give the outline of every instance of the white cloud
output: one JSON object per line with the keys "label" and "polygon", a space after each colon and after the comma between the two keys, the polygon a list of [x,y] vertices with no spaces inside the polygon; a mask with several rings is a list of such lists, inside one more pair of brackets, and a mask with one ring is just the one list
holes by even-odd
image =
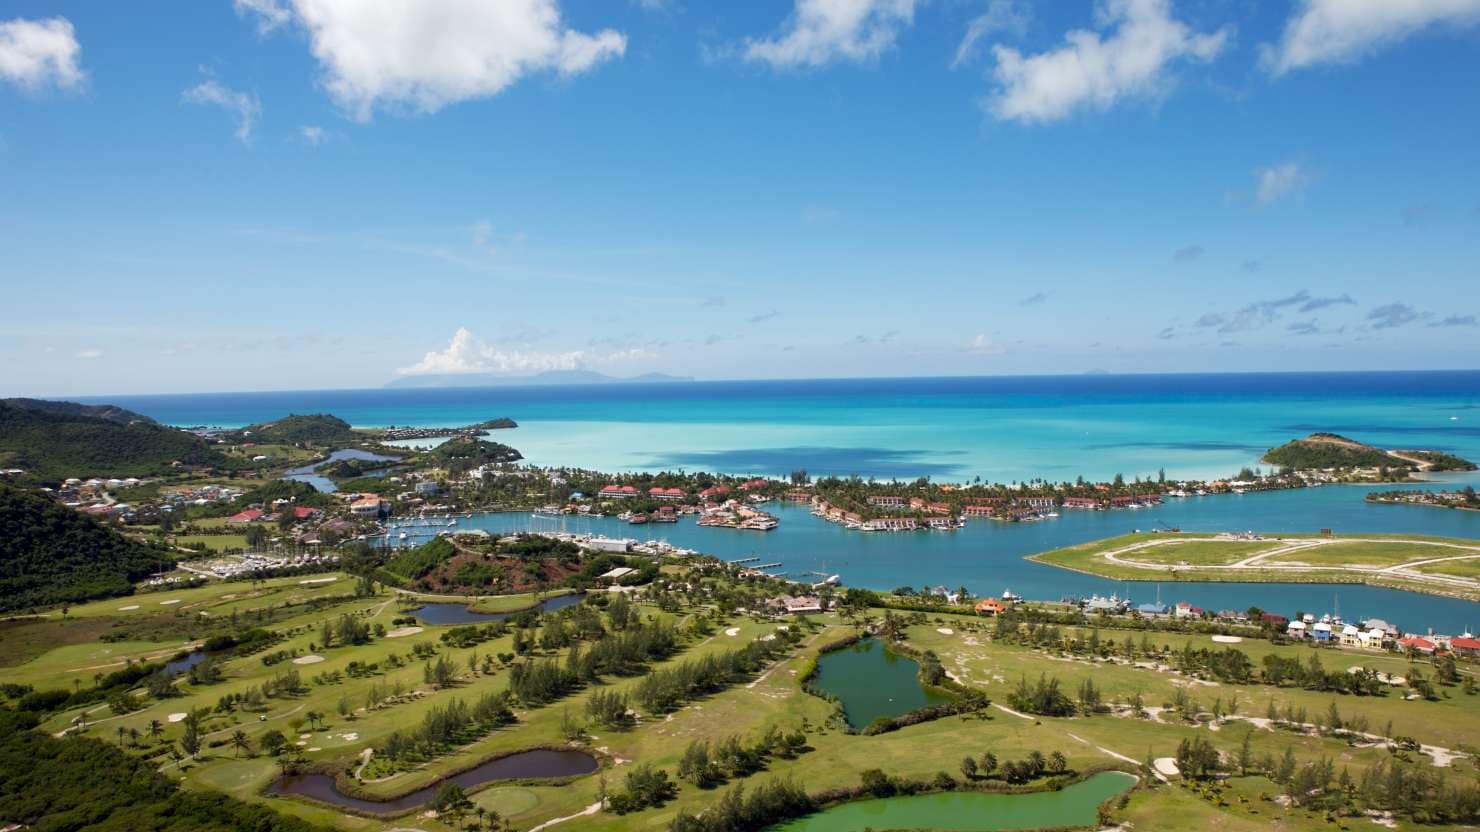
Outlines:
{"label": "white cloud", "polygon": [[312,146],[319,146],[329,141],[330,135],[323,127],[314,125],[303,125],[299,130],[301,138],[308,144]]}
{"label": "white cloud", "polygon": [[76,89],[84,83],[86,76],[80,65],[81,48],[71,22],[64,17],[33,20],[18,18],[0,23],[0,78],[30,91],[36,91],[52,85],[64,89]]}
{"label": "white cloud", "polygon": [[960,347],[963,351],[989,355],[1001,354],[1006,351],[1004,347],[994,342],[992,338],[985,334],[977,334]]}
{"label": "white cloud", "polygon": [[1280,42],[1262,47],[1262,61],[1266,69],[1276,75],[1322,63],[1349,62],[1391,45],[1426,29],[1446,26],[1460,28],[1480,24],[1480,0],[1301,0],[1300,7],[1286,23]]}
{"label": "white cloud", "polygon": [[607,353],[596,353],[586,350],[576,350],[564,352],[508,351],[497,349],[464,328],[459,328],[445,350],[427,352],[417,364],[395,370],[401,375],[488,373],[521,375],[554,370],[571,370],[657,358],[654,352],[638,348],[629,348]]}
{"label": "white cloud", "polygon": [[324,70],[323,82],[330,95],[357,120],[367,121],[376,109],[408,110],[431,113],[458,101],[493,96],[529,73],[550,70],[566,77],[582,73],[601,62],[625,54],[627,36],[609,28],[590,35],[563,26],[556,0],[421,0],[415,3],[368,3],[361,0],[237,0],[238,11],[255,13],[265,20],[274,20],[277,12],[287,13],[309,33],[311,51]]}
{"label": "white cloud", "polygon": [[1026,57],[1014,48],[998,45],[993,50],[997,63],[994,75],[997,87],[987,106],[998,119],[1042,123],[1064,118],[1082,106],[1104,111],[1123,98],[1152,95],[1164,90],[1171,81],[1169,67],[1176,60],[1211,62],[1231,40],[1231,27],[1207,34],[1196,33],[1186,25],[1171,18],[1169,0],[1104,0],[1096,9],[1098,28],[1113,31],[1102,37],[1100,32],[1077,29],[1066,34],[1063,47]]}
{"label": "white cloud", "polygon": [[238,15],[243,17],[256,16],[259,33],[266,35],[292,21],[292,11],[279,0],[234,0],[233,5]]}
{"label": "white cloud", "polygon": [[746,60],[762,62],[778,69],[822,66],[841,60],[861,62],[875,59],[893,46],[900,32],[912,23],[916,0],[796,0],[795,8],[775,37],[757,40],[747,39],[743,51]]}
{"label": "white cloud", "polygon": [[971,20],[950,65],[954,70],[972,60],[976,53],[976,48],[981,39],[987,35],[1000,31],[1006,31],[1021,37],[1026,33],[1030,17],[1030,13],[1023,0],[990,0],[986,11]]}
{"label": "white cloud", "polygon": [[1281,164],[1255,170],[1256,185],[1255,198],[1259,205],[1266,206],[1287,197],[1299,195],[1309,183],[1311,178],[1297,162],[1287,162]]}
{"label": "white cloud", "polygon": [[85,349],[76,353],[77,359],[90,360],[99,358],[104,355],[103,351],[99,349]]}
{"label": "white cloud", "polygon": [[182,93],[182,99],[188,103],[218,106],[226,110],[234,116],[237,126],[235,133],[236,138],[245,144],[250,144],[253,130],[261,111],[260,101],[255,94],[230,89],[214,79],[208,79]]}

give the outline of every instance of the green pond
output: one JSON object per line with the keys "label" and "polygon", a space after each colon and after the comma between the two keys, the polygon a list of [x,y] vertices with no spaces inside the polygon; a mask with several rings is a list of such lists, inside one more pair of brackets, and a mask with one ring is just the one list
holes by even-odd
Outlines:
{"label": "green pond", "polygon": [[849,725],[861,730],[878,717],[896,717],[928,705],[950,702],[949,698],[926,691],[918,681],[919,665],[915,660],[888,650],[879,640],[870,638],[861,640],[850,646],[826,653],[819,658],[817,674],[811,685],[836,697],[841,702]]}
{"label": "green pond", "polygon": [[947,792],[901,797],[855,801],[770,828],[769,832],[855,832],[859,830],[926,829],[948,832],[998,832],[1002,830],[1025,830],[1096,824],[1098,805],[1132,787],[1137,778],[1121,772],[1102,772],[1059,791],[1018,794],[1000,794],[977,792]]}

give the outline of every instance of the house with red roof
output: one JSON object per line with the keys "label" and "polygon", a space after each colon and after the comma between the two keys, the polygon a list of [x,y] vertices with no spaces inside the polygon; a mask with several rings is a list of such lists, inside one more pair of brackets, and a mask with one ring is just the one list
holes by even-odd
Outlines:
{"label": "house with red roof", "polygon": [[639,492],[635,486],[629,485],[624,485],[610,484],[602,488],[598,495],[601,498],[629,498],[638,496]]}
{"label": "house with red roof", "polygon": [[730,490],[726,485],[716,485],[700,491],[698,496],[704,500],[709,500],[716,497],[721,497],[728,494]]}
{"label": "house with red roof", "polygon": [[739,486],[740,490],[749,491],[763,489],[768,485],[767,480],[758,478],[746,481]]}
{"label": "house with red roof", "polygon": [[1459,655],[1470,656],[1480,655],[1480,641],[1473,637],[1467,635],[1456,637],[1451,639],[1449,644],[1451,651]]}
{"label": "house with red roof", "polygon": [[682,489],[678,488],[653,487],[649,489],[649,496],[655,499],[668,501],[685,499],[686,494]]}
{"label": "house with red roof", "polygon": [[247,509],[227,519],[227,524],[248,524],[260,520],[264,514],[260,509]]}
{"label": "house with red roof", "polygon": [[997,615],[1006,611],[1007,605],[1002,601],[996,598],[987,598],[978,602],[974,608],[976,613],[980,615]]}
{"label": "house with red roof", "polygon": [[1435,642],[1423,637],[1410,635],[1402,638],[1397,641],[1397,645],[1401,651],[1412,650],[1419,653],[1430,654],[1434,653],[1437,647]]}

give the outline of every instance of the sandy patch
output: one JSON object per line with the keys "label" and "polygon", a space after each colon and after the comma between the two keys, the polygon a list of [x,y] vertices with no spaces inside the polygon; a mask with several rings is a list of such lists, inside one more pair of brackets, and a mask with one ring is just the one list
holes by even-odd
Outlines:
{"label": "sandy patch", "polygon": [[935,630],[940,634],[949,636],[954,634],[954,629],[946,627],[941,627]]}
{"label": "sandy patch", "polygon": [[188,713],[184,712],[175,712],[177,713],[172,713],[167,716],[167,721],[170,723],[177,723],[181,722],[187,718]]}
{"label": "sandy patch", "polygon": [[302,580],[298,583],[305,585],[328,583],[331,583],[339,579],[332,577],[328,577],[326,578],[308,579]]}
{"label": "sandy patch", "polygon": [[389,631],[386,635],[387,638],[399,638],[414,635],[423,632],[424,628],[420,626],[405,626]]}
{"label": "sandy patch", "polygon": [[1234,644],[1241,643],[1243,639],[1241,637],[1224,635],[1214,635],[1210,637],[1214,642],[1226,644]]}
{"label": "sandy patch", "polygon": [[358,733],[354,732],[349,732],[341,735],[344,740],[350,742],[354,742],[358,740]]}
{"label": "sandy patch", "polygon": [[739,627],[732,627],[725,630],[725,635],[732,637],[738,636],[740,629]]}
{"label": "sandy patch", "polygon": [[180,603],[180,599],[171,599],[158,602],[162,605],[171,605]]}
{"label": "sandy patch", "polygon": [[292,659],[293,663],[297,665],[308,665],[323,662],[325,659],[321,656],[312,654]]}
{"label": "sandy patch", "polygon": [[1169,757],[1156,758],[1154,764],[1155,770],[1166,776],[1179,776],[1179,770],[1176,764],[1175,758]]}
{"label": "sandy patch", "polygon": [[119,608],[119,611],[130,611],[139,609],[141,607],[137,604],[124,606]]}

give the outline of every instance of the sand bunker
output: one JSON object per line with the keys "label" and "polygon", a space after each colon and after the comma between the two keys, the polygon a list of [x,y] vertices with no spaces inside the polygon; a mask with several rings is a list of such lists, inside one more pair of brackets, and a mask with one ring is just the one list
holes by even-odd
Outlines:
{"label": "sand bunker", "polygon": [[172,713],[167,716],[167,721],[170,723],[179,723],[186,719],[188,715],[186,712],[175,712],[177,713]]}
{"label": "sand bunker", "polygon": [[731,637],[738,636],[740,628],[736,627],[728,628],[724,631],[726,635]]}
{"label": "sand bunker", "polygon": [[302,580],[298,583],[306,585],[327,583],[331,583],[339,579],[335,577],[325,577],[327,578],[308,579]]}
{"label": "sand bunker", "polygon": [[954,634],[954,630],[951,628],[945,627],[941,627],[936,629],[939,634],[950,636]]}
{"label": "sand bunker", "polygon": [[1225,635],[1211,635],[1211,640],[1218,643],[1231,644],[1241,643],[1243,639],[1241,637]]}
{"label": "sand bunker", "polygon": [[386,638],[399,638],[414,635],[423,632],[424,628],[419,626],[405,626],[387,632]]}
{"label": "sand bunker", "polygon": [[120,611],[129,611],[136,610],[140,608],[138,604],[124,606],[119,608]]}
{"label": "sand bunker", "polygon": [[171,599],[158,602],[162,605],[171,605],[180,603],[180,599]]}
{"label": "sand bunker", "polygon": [[305,655],[292,660],[294,664],[301,665],[307,665],[322,662],[325,660],[323,656],[315,655]]}
{"label": "sand bunker", "polygon": [[1175,758],[1170,757],[1156,758],[1153,765],[1157,771],[1166,776],[1170,777],[1179,775],[1179,770],[1176,764]]}

